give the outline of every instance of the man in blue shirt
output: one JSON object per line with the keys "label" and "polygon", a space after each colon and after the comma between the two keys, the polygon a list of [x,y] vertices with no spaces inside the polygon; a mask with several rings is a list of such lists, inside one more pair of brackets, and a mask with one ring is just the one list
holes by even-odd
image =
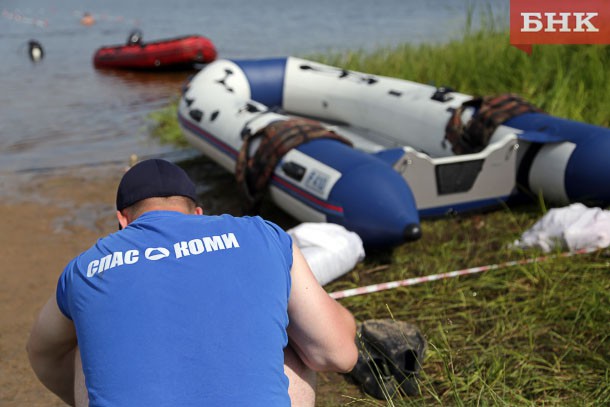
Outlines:
{"label": "man in blue shirt", "polygon": [[153,159],[136,164],[123,177],[117,190],[117,216],[121,230],[98,240],[93,246],[72,260],[60,276],[56,291],[43,308],[32,329],[27,347],[31,365],[42,383],[69,404],[99,406],[216,406],[233,405],[266,406],[313,405],[315,398],[315,371],[349,372],[356,362],[355,323],[350,312],[328,296],[316,280],[299,250],[280,227],[259,217],[205,216],[196,202],[195,186],[182,169],[164,160]]}

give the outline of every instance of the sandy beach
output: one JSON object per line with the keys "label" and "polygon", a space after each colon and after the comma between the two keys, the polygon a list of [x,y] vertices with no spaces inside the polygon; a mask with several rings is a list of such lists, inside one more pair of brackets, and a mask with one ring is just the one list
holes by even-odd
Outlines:
{"label": "sandy beach", "polygon": [[0,208],[3,230],[0,236],[1,279],[0,294],[0,406],[6,407],[39,406],[65,406],[62,402],[42,386],[30,368],[25,351],[25,344],[35,316],[48,297],[53,294],[58,277],[67,261],[92,244],[100,236],[117,228],[114,210],[115,189],[124,169],[121,165],[101,168],[75,168],[42,174],[0,175]]}

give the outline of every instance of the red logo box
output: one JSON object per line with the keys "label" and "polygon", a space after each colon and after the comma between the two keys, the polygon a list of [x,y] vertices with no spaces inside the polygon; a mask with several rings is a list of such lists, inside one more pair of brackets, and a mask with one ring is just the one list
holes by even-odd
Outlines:
{"label": "red logo box", "polygon": [[610,44],[610,0],[510,0],[510,44],[530,54],[532,53],[532,44]]}

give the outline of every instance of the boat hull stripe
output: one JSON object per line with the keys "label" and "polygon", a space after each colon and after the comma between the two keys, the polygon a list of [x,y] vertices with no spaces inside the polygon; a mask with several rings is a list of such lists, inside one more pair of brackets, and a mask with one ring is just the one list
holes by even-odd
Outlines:
{"label": "boat hull stripe", "polygon": [[308,205],[327,214],[343,216],[343,207],[331,204],[312,195],[295,185],[288,182],[274,174],[271,179],[271,183],[290,194],[291,195],[300,197],[301,202],[304,199],[308,201]]}
{"label": "boat hull stripe", "polygon": [[[297,186],[286,181],[273,174],[270,182],[295,197],[309,206],[326,214],[343,216],[343,207],[334,205],[315,197]],[[239,153],[230,146],[198,126],[193,124],[179,113],[178,118],[181,124],[192,132],[200,137],[225,154],[235,161]]]}

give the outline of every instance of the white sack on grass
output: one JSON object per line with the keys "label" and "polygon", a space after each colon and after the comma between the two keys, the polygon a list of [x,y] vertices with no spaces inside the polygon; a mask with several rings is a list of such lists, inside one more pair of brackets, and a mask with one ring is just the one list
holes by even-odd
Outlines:
{"label": "white sack on grass", "polygon": [[558,247],[572,251],[590,248],[604,248],[610,246],[610,211],[599,208],[590,208],[580,203],[575,203],[566,207],[551,209],[516,241],[514,243],[514,247],[525,248],[536,247],[548,252]]}
{"label": "white sack on grass", "polygon": [[291,236],[294,242],[302,252],[318,282],[324,285],[352,270],[358,262],[364,259],[365,254],[361,238],[355,233],[347,230],[343,226],[331,223],[325,223],[305,222],[287,231]]}

